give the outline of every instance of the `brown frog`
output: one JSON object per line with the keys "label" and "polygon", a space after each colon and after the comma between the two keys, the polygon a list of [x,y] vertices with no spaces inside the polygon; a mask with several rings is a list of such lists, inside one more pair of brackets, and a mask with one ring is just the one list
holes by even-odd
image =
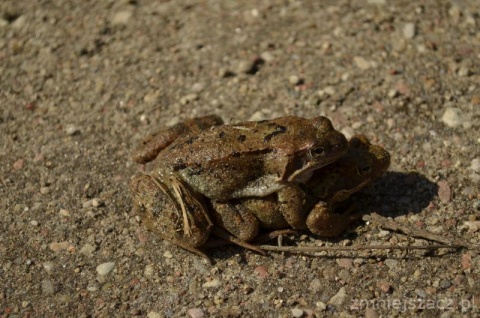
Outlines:
{"label": "brown frog", "polygon": [[[135,201],[149,218],[162,220],[156,224],[164,229],[155,231],[162,237],[182,247],[189,246],[198,253],[197,247],[208,237],[209,229],[213,229],[209,216],[209,209],[199,195],[203,195],[213,202],[251,196],[263,197],[287,187],[284,192],[296,191],[296,184],[307,181],[314,170],[333,162],[346,152],[347,142],[344,136],[333,128],[330,121],[324,117],[317,117],[312,120],[290,116],[267,121],[251,122],[218,126],[215,118],[210,128],[191,132],[185,128],[185,133],[173,142],[173,138],[165,138],[160,134],[146,142],[137,152],[137,161],[144,162],[153,159],[158,152],[156,160],[157,166],[153,173],[132,179],[131,186]],[[228,220],[241,218],[241,214],[235,209],[226,208],[216,214],[220,225],[226,224],[225,228],[236,237],[243,238],[228,227]],[[203,235],[193,229],[207,224]],[[175,213],[175,219],[183,222],[169,221],[169,213]],[[166,207],[177,211],[167,212],[159,216]],[[257,231],[250,228],[251,236],[255,236]],[[232,239],[228,233],[220,237]],[[193,240],[191,235],[197,235],[201,237]],[[167,233],[174,228],[174,233]],[[221,222],[225,218],[227,222]]]}
{"label": "brown frog", "polygon": [[[363,188],[386,171],[390,163],[390,154],[379,146],[371,144],[365,136],[359,135],[350,138],[348,153],[333,163],[315,171],[311,179],[302,186],[303,193],[297,193],[296,196],[304,198],[304,204],[297,209],[294,216],[286,215],[282,207],[285,200],[291,200],[290,196],[284,194],[281,189],[278,193],[262,198],[244,198],[235,204],[252,213],[257,217],[260,227],[268,229],[283,229],[289,227],[296,229],[307,229],[317,235],[327,237],[337,236],[346,229],[351,222],[359,216],[350,214],[351,210],[343,211],[338,211],[338,205],[343,202],[352,194]],[[293,224],[289,221],[293,218],[303,220],[303,224]]]}

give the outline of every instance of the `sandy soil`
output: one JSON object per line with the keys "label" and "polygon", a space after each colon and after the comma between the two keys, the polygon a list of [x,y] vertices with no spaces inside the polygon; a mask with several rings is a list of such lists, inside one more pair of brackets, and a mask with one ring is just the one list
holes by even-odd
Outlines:
{"label": "sandy soil", "polygon": [[[133,0],[127,1],[1,0],[0,13],[0,317],[110,317],[114,316],[183,317],[236,317],[411,316],[472,317],[480,313],[480,257],[477,250],[448,250],[404,253],[379,251],[307,256],[273,253],[266,257],[233,246],[210,251],[214,265],[158,239],[145,230],[132,211],[128,182],[141,169],[130,160],[130,153],[146,133],[189,117],[215,113],[230,121],[267,119],[290,114],[306,117],[325,115],[347,136],[360,132],[392,152],[391,172],[358,196],[359,208],[368,213],[376,211],[404,225],[450,236],[460,236],[476,247],[480,239],[480,133],[480,2],[475,0],[401,1],[388,0],[330,1],[171,1]],[[381,244],[424,245],[429,242],[381,229],[373,223],[359,222],[340,238],[327,242],[311,236],[286,237],[283,244],[312,246]]]}

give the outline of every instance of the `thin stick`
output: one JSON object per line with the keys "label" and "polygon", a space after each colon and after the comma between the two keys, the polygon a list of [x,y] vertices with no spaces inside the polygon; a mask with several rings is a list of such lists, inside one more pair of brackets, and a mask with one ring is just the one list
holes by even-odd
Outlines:
{"label": "thin stick", "polygon": [[369,221],[373,222],[377,224],[382,228],[388,230],[401,232],[407,235],[418,237],[448,245],[454,245],[472,249],[472,245],[458,237],[449,237],[436,234],[425,230],[413,228],[403,225],[397,223],[393,221],[381,216],[376,213],[371,213],[370,215],[366,215],[361,218],[365,221]]}
{"label": "thin stick", "polygon": [[364,245],[360,246],[324,247],[320,247],[316,246],[312,247],[308,246],[279,246],[263,245],[259,245],[260,249],[279,252],[304,253],[331,252],[346,251],[373,250],[399,250],[403,251],[412,250],[427,250],[445,248],[459,248],[462,246],[450,245],[439,245],[417,246],[402,246],[380,245]]}

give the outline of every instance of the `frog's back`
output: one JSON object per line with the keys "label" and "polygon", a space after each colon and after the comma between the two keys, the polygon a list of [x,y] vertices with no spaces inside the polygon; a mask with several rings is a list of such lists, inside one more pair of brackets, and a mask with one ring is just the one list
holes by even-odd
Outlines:
{"label": "frog's back", "polygon": [[179,139],[160,154],[159,160],[166,164],[177,164],[180,160],[183,166],[199,165],[213,161],[224,161],[237,156],[248,157],[275,151],[286,156],[300,149],[308,147],[315,141],[315,130],[309,124],[311,120],[290,116],[267,121],[241,123],[233,125],[216,126],[196,134],[189,134]]}

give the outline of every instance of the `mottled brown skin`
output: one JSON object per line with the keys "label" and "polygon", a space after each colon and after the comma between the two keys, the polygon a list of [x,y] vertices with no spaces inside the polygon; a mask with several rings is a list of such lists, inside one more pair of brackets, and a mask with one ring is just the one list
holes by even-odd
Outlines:
{"label": "mottled brown skin", "polygon": [[211,200],[226,200],[251,196],[265,196],[282,188],[287,182],[300,183],[309,179],[312,171],[333,162],[347,151],[347,142],[344,136],[333,128],[330,121],[324,117],[309,119],[289,116],[267,121],[238,123],[240,124],[215,126],[195,134],[188,134],[181,137],[159,154],[156,161],[155,177],[166,181],[172,177],[187,184],[195,191],[204,195]]}
{"label": "mottled brown skin", "polygon": [[202,252],[198,248],[206,242],[210,234],[213,224],[206,210],[204,200],[202,196],[189,197],[190,203],[188,206],[188,212],[185,217],[182,213],[181,207],[177,206],[177,201],[171,198],[166,187],[149,175],[141,175],[135,177],[131,180],[130,187],[133,195],[135,212],[139,216],[146,227],[162,239],[188,250],[207,259],[209,258]]}
{"label": "mottled brown skin", "polygon": [[[319,117],[311,120],[295,117],[285,117],[270,121],[240,123],[235,125],[215,126],[220,122],[218,118],[207,117],[191,120],[167,129],[144,142],[134,155],[136,162],[147,162],[156,156],[157,167],[154,173],[134,178],[131,184],[132,191],[142,219],[146,220],[147,226],[164,239],[203,256],[197,247],[203,244],[211,230],[221,237],[244,247],[261,252],[261,250],[245,242],[256,236],[258,232],[258,222],[255,217],[244,214],[242,209],[234,208],[231,202],[219,203],[215,199],[225,200],[249,195],[256,196],[263,196],[288,186],[283,192],[299,193],[294,182],[304,182],[310,177],[312,170],[330,163],[345,153],[347,145],[345,137],[335,130],[327,118]],[[201,201],[200,193],[212,199],[210,209]],[[189,226],[207,226],[204,232],[190,229]],[[285,204],[285,209],[298,209],[297,205],[302,203],[292,201],[291,207]],[[211,225],[208,211],[212,211],[215,226]],[[181,134],[178,139],[172,138],[177,131]],[[222,227],[229,232],[221,231]]]}
{"label": "mottled brown skin", "polygon": [[[366,137],[358,135],[351,138],[347,154],[335,162],[314,172],[312,178],[302,186],[304,193],[304,204],[296,211],[290,210],[295,215],[285,215],[285,211],[281,209],[283,199],[282,192],[262,198],[250,198],[242,199],[243,206],[256,216],[262,228],[271,229],[282,229],[288,227],[296,229],[307,229],[318,236],[329,237],[336,236],[343,232],[353,220],[359,216],[350,214],[351,210],[343,211],[338,211],[337,206],[353,194],[363,188],[386,171],[390,163],[390,155],[381,147],[370,143]],[[291,224],[293,218],[297,223]]]}
{"label": "mottled brown skin", "polygon": [[133,160],[138,163],[143,164],[154,160],[161,151],[172,143],[182,135],[191,134],[195,134],[201,131],[209,128],[213,126],[217,126],[223,124],[223,120],[219,117],[215,115],[209,115],[202,117],[188,119],[167,128],[151,134],[144,138],[141,144],[134,151],[132,155]]}

